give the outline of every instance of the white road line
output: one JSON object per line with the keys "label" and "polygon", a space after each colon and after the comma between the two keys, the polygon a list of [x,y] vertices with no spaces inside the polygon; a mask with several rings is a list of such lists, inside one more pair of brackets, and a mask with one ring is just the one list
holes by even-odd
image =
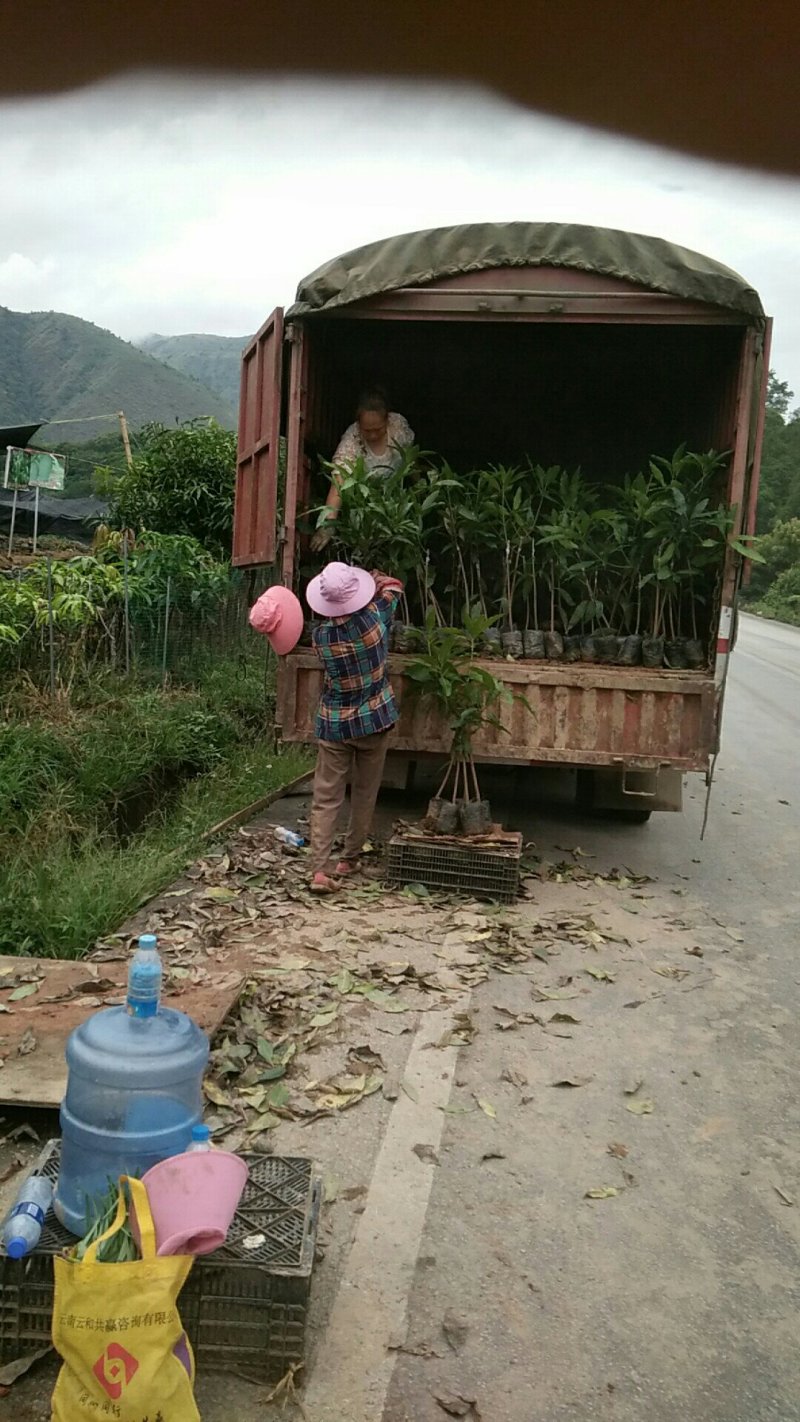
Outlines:
{"label": "white road line", "polygon": [[471,993],[460,994],[447,1010],[424,1013],[410,1051],[403,1079],[412,1095],[402,1091],[393,1107],[370,1184],[367,1200],[303,1399],[309,1418],[316,1422],[381,1422],[396,1355],[389,1346],[405,1333],[408,1300],[423,1233],[436,1166],[419,1158],[412,1148],[419,1143],[439,1148],[446,1118],[443,1109],[449,1100],[458,1054],[457,1046],[431,1049],[452,1027],[455,1014],[468,1010]]}

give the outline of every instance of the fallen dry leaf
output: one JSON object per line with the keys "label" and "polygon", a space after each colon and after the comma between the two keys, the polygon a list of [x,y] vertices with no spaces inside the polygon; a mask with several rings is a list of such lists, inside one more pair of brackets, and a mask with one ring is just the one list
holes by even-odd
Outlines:
{"label": "fallen dry leaf", "polygon": [[627,1157],[628,1153],[628,1147],[622,1143],[618,1142],[610,1142],[607,1148],[607,1153],[614,1158],[623,1159]]}
{"label": "fallen dry leaf", "polygon": [[203,1084],[203,1089],[206,1096],[213,1104],[223,1107],[227,1107],[231,1105],[230,1100],[214,1081],[206,1079]]}
{"label": "fallen dry leaf", "polygon": [[423,1162],[438,1166],[440,1162],[435,1150],[431,1145],[423,1143],[413,1145],[412,1149],[413,1153]]}
{"label": "fallen dry leaf", "polygon": [[479,1420],[480,1416],[477,1407],[477,1399],[473,1397],[466,1397],[460,1394],[445,1392],[437,1392],[432,1395],[440,1407],[449,1415],[455,1417],[466,1417],[470,1415]]}
{"label": "fallen dry leaf", "polygon": [[619,1187],[604,1186],[590,1189],[585,1192],[584,1198],[594,1200],[602,1200],[617,1197],[620,1193]]}
{"label": "fallen dry leaf", "polygon": [[641,1115],[652,1114],[654,1110],[654,1101],[646,1099],[635,1099],[626,1103],[626,1110],[634,1114]]}
{"label": "fallen dry leaf", "polygon": [[793,1206],[795,1202],[793,1198],[780,1186],[773,1186],[782,1203],[787,1206]]}
{"label": "fallen dry leaf", "polygon": [[469,1332],[469,1325],[465,1319],[455,1314],[452,1310],[448,1310],[445,1314],[442,1321],[442,1330],[449,1346],[456,1353],[460,1352],[466,1342]]}
{"label": "fallen dry leaf", "polygon": [[280,1117],[269,1111],[267,1111],[258,1115],[248,1124],[246,1129],[248,1134],[255,1134],[272,1130],[280,1124]]}
{"label": "fallen dry leaf", "polygon": [[41,984],[41,980],[36,982],[31,982],[25,983],[16,988],[9,996],[9,1001],[15,1002],[26,998],[36,993]]}
{"label": "fallen dry leaf", "polygon": [[552,1082],[550,1086],[562,1088],[575,1088],[584,1086],[590,1083],[592,1077],[576,1076],[571,1076],[558,1079]]}
{"label": "fallen dry leaf", "polygon": [[411,1356],[430,1358],[442,1358],[445,1354],[423,1341],[416,1343],[390,1340],[387,1346],[390,1351],[402,1353]]}
{"label": "fallen dry leaf", "polygon": [[8,1388],[23,1375],[40,1359],[44,1357],[52,1351],[50,1344],[48,1346],[10,1362],[0,1369],[0,1385]]}
{"label": "fallen dry leaf", "polygon": [[497,1118],[497,1113],[495,1108],[490,1101],[475,1095],[475,1100],[482,1111],[490,1118],[494,1120]]}
{"label": "fallen dry leaf", "polygon": [[35,1051],[37,1047],[38,1041],[31,1027],[28,1027],[20,1040],[17,1048],[17,1052],[19,1056],[27,1055]]}

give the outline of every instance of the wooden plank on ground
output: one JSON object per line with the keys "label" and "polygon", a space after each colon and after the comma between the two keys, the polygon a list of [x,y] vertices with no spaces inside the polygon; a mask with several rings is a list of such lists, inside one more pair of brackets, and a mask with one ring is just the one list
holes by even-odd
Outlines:
{"label": "wooden plank on ground", "polygon": [[[101,962],[52,960],[0,955],[0,1104],[37,1107],[59,1107],[66,1087],[65,1047],[68,1036],[75,1027],[94,1012],[123,1002],[127,971],[127,956],[120,955],[118,960]],[[186,1012],[211,1037],[241,995],[246,976],[239,969],[207,967],[166,988],[163,1004]]]}

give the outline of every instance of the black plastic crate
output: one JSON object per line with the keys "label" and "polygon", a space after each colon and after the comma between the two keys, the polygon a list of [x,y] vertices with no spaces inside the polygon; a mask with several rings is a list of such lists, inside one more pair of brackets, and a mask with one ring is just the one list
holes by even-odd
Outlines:
{"label": "black plastic crate", "polygon": [[[225,1245],[211,1255],[198,1257],[178,1300],[182,1321],[193,1347],[199,1370],[231,1371],[259,1382],[276,1382],[303,1359],[306,1320],[321,1195],[321,1181],[307,1158],[243,1155],[251,1173]],[[52,1256],[75,1244],[75,1238],[49,1212],[37,1252],[17,1262],[0,1255],[0,1363],[7,1363],[47,1345],[51,1340],[54,1280]],[[59,1170],[60,1141],[51,1141],[34,1167],[55,1181]]]}
{"label": "black plastic crate", "polygon": [[389,842],[386,875],[387,882],[403,885],[419,883],[429,888],[511,903],[518,895],[522,846],[522,834],[510,836],[508,843],[471,845],[445,841],[432,836],[406,835],[397,833]]}

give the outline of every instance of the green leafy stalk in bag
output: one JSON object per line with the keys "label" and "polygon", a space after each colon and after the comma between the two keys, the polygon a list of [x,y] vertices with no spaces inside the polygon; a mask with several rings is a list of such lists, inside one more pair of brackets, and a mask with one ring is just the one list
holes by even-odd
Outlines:
{"label": "green leafy stalk in bag", "polygon": [[[94,1199],[90,1206],[93,1217],[92,1223],[84,1236],[74,1248],[74,1257],[79,1261],[83,1261],[87,1249],[111,1227],[116,1216],[120,1186],[109,1178],[106,1194]],[[140,1258],[131,1230],[127,1215],[121,1227],[97,1249],[97,1261],[105,1263],[128,1262]]]}

